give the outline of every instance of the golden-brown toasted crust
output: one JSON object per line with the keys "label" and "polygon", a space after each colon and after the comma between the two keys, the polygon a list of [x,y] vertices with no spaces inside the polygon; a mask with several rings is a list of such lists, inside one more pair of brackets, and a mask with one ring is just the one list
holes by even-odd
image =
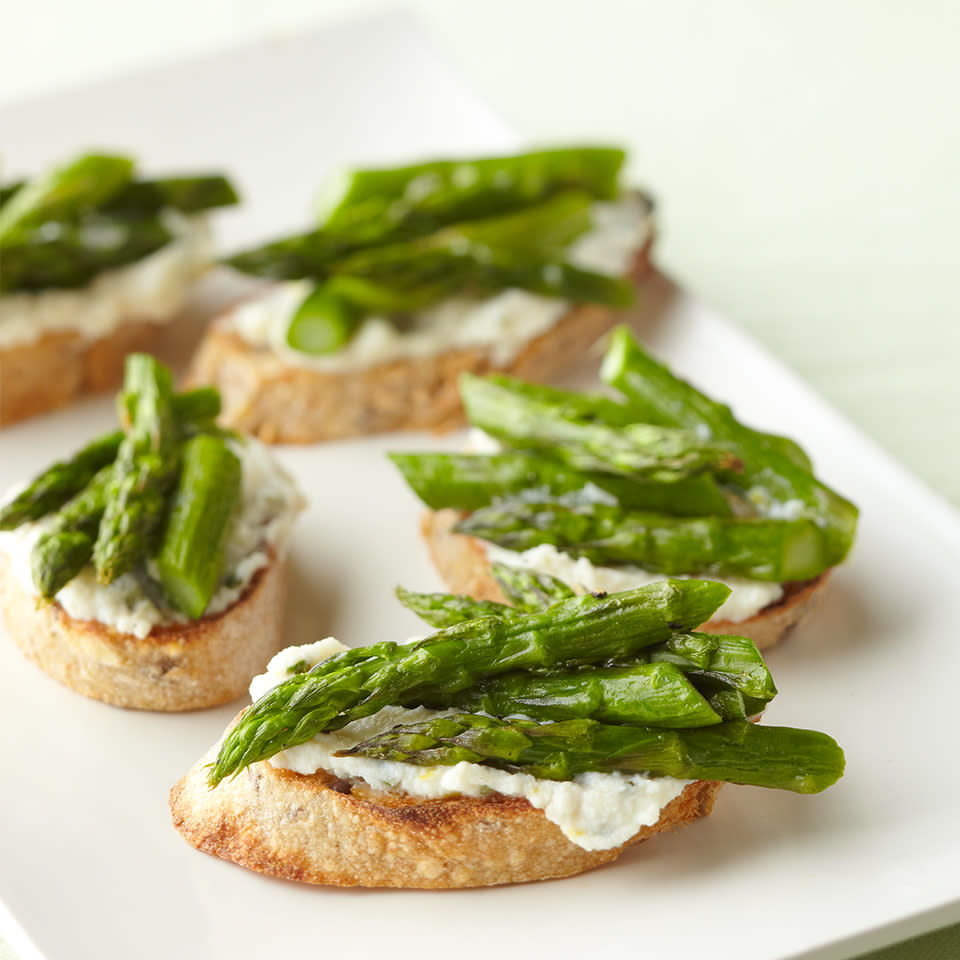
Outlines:
{"label": "golden-brown toasted crust", "polygon": [[[464,423],[457,385],[458,377],[465,372],[482,375],[499,370],[532,381],[547,381],[567,369],[620,318],[615,309],[587,304],[569,310],[551,329],[531,340],[508,365],[496,365],[489,347],[466,347],[345,372],[326,372],[289,364],[268,348],[253,346],[226,325],[214,324],[208,331],[193,360],[188,380],[190,385],[213,384],[221,391],[224,424],[255,435],[267,443],[312,443],[357,435],[405,429],[450,430]],[[638,280],[650,271],[649,243],[637,256],[632,273]]]}
{"label": "golden-brown toasted crust", "polygon": [[36,595],[24,590],[11,572],[7,556],[0,554],[0,606],[10,635],[21,650],[50,676],[81,694],[118,706],[163,711],[181,711],[208,707],[228,702],[245,692],[250,680],[283,645],[281,629],[285,588],[283,561],[274,557],[269,565],[257,573],[240,599],[222,613],[181,625],[155,628],[145,639],[119,632],[99,622],[73,619],[57,603],[39,604]]}
{"label": "golden-brown toasted crust", "polygon": [[207,766],[217,755],[214,747],[171,789],[170,802],[174,825],[192,845],[210,854],[283,879],[348,886],[427,888],[461,888],[541,880],[578,874],[615,859],[624,849],[657,833],[680,827],[710,813],[721,784],[710,780],[691,783],[663,809],[656,825],[642,828],[625,844],[608,850],[586,851],[569,841],[557,826],[524,799],[495,795],[483,798],[455,797],[432,800],[400,798],[322,773],[307,775],[276,769],[266,762],[255,763],[211,790],[206,784]]}
{"label": "golden-brown toasted crust", "polygon": [[131,320],[118,326],[102,338],[90,340],[77,330],[59,330],[50,332],[31,342],[0,348],[0,425],[14,422],[67,405],[84,394],[114,389],[121,382],[125,355],[137,351],[151,351],[165,326],[161,323]]}
{"label": "golden-brown toasted crust", "polygon": [[[452,592],[468,595],[477,599],[505,602],[505,598],[490,572],[483,541],[466,535],[454,533],[453,527],[464,515],[461,511],[446,509],[425,514],[420,525],[435,566]],[[732,634],[749,637],[761,649],[768,648],[783,639],[812,608],[829,576],[829,570],[812,580],[785,584],[783,597],[744,621],[713,619],[702,628],[713,633]]]}

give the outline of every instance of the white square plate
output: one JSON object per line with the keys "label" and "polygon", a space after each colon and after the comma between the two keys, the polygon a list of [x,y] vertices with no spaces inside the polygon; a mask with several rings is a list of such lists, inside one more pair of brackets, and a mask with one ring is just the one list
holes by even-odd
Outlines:
{"label": "white square plate", "polygon": [[[768,721],[824,729],[846,747],[849,771],[837,787],[815,798],[728,785],[711,817],[673,836],[657,837],[600,871],[568,880],[502,889],[447,893],[338,890],[274,881],[196,852],[171,828],[165,799],[170,786],[217,737],[238,706],[180,716],[128,712],[91,702],[55,684],[22,658],[5,636],[0,644],[0,901],[0,926],[26,959],[37,955],[24,931],[48,960],[196,957],[224,960],[310,956],[406,955],[435,948],[460,958],[532,955],[582,957],[623,948],[629,955],[724,958],[837,957],[959,919],[960,776],[955,743],[960,648],[950,630],[960,558],[960,523],[957,516],[734,327],[660,277],[652,286],[637,328],[677,370],[733,404],[746,421],[794,435],[811,449],[823,477],[861,505],[859,543],[812,619],[769,658],[781,691]],[[9,174],[27,172],[88,145],[133,150],[154,170],[220,168],[233,172],[248,199],[243,208],[218,216],[225,250],[300,226],[321,176],[341,164],[510,147],[515,138],[455,77],[414,23],[396,15],[247,49],[0,111]],[[384,457],[386,449],[455,448],[459,439],[398,435],[280,451],[311,500],[293,544],[289,640],[302,643],[332,633],[353,644],[408,636],[419,626],[392,598],[392,587],[440,588],[417,534],[418,505]],[[112,404],[103,397],[0,432],[0,489],[31,474],[112,420]],[[225,292],[207,289],[207,306]]]}

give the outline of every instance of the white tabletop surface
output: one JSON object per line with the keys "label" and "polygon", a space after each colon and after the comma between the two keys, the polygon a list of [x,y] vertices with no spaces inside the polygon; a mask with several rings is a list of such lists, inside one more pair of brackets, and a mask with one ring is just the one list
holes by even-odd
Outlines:
{"label": "white tabletop surface", "polygon": [[[483,97],[530,140],[611,139],[632,148],[632,173],[655,192],[661,203],[660,265],[771,348],[815,388],[954,504],[960,504],[960,453],[954,421],[960,410],[960,195],[960,129],[955,108],[960,87],[960,6],[948,0],[777,0],[730,0],[721,4],[640,0],[410,0],[415,9]],[[385,7],[374,0],[272,0],[269,4],[215,0],[167,0],[162,4],[133,4],[118,0],[36,0],[29,4],[5,4],[0,42],[0,105],[78,83],[311,27]],[[0,151],[16,151],[0,132]]]}

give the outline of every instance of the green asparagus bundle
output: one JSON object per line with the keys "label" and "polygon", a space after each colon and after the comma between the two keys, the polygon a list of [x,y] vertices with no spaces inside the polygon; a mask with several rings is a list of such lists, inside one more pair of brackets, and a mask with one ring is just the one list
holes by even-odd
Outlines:
{"label": "green asparagus bundle", "polygon": [[542,724],[520,720],[504,720],[481,715],[460,714],[397,727],[337,755],[360,756],[431,766],[463,762],[482,763],[509,771],[554,780],[567,780],[586,772],[615,772],[695,779],[714,779],[805,793],[818,793],[835,783],[844,772],[844,753],[831,737],[814,731],[758,725],[745,721],[731,721],[715,726],[684,730],[665,730],[640,726],[604,724],[592,720],[574,719]]}
{"label": "green asparagus bundle", "polygon": [[624,151],[612,148],[583,147],[547,150],[524,154],[468,160],[436,161],[398,168],[355,170],[328,184],[318,212],[320,220],[328,234],[366,245],[394,239],[427,235],[445,226],[525,209],[563,191],[578,190],[598,199],[613,199],[618,193],[618,177],[625,158]]}
{"label": "green asparagus bundle", "polygon": [[92,213],[72,222],[45,223],[34,229],[17,242],[0,247],[3,268],[0,274],[0,292],[35,292],[53,288],[72,288],[84,285],[101,272],[136,262],[166,245],[174,235],[161,217],[152,215],[131,219],[120,219]]}
{"label": "green asparagus bundle", "polygon": [[[415,492],[432,509],[451,508],[467,512],[454,529],[510,550],[523,551],[544,544],[599,565],[632,565],[668,575],[696,574],[781,582],[813,579],[846,557],[855,530],[857,509],[813,476],[805,453],[790,439],[756,431],[737,422],[727,406],[714,402],[647,356],[624,327],[616,332],[602,369],[607,382],[625,395],[626,401],[529,384],[504,376],[462,376],[461,391],[470,422],[494,437],[503,448],[498,454],[395,454],[391,456]],[[709,469],[712,473],[683,478],[689,469]]]}
{"label": "green asparagus bundle", "polygon": [[[415,230],[378,227],[363,237],[340,231],[336,223],[322,223],[320,229],[282,239],[230,257],[226,262],[243,272],[275,279],[309,278],[321,282],[334,272],[354,274],[344,259],[356,254],[356,267],[365,277],[382,270],[378,278],[385,282],[425,249],[454,250],[473,247],[509,252],[523,256],[538,255],[541,260],[555,260],[576,237],[590,226],[589,204],[596,199],[611,199],[614,194],[606,187],[603,194],[590,191],[590,184],[557,181],[551,188],[530,195],[522,204],[498,208],[499,190],[477,194],[477,203],[469,208],[453,205],[449,216],[430,221],[432,226]],[[406,290],[415,291],[419,283],[404,276]]]}
{"label": "green asparagus bundle", "polygon": [[170,372],[149,355],[132,354],[127,359],[124,387],[117,400],[117,413],[124,429],[98,437],[65,461],[54,463],[0,510],[0,529],[14,529],[26,523],[49,518],[31,553],[33,581],[42,597],[50,599],[90,563],[102,581],[109,583],[130,570],[149,580],[146,563],[155,558],[159,589],[170,606],[195,619],[203,614],[222,577],[233,513],[241,495],[241,467],[225,433],[213,423],[221,408],[218,391],[206,387],[174,395]]}
{"label": "green asparagus bundle", "polygon": [[527,290],[549,297],[622,306],[632,302],[633,290],[627,281],[578,268],[562,261],[563,247],[590,225],[589,198],[561,194],[540,206],[504,217],[449,227],[431,236],[347,252],[326,263],[318,263],[312,277],[324,281],[305,299],[291,319],[286,342],[302,352],[328,353],[347,343],[365,316],[371,313],[394,315],[418,311],[454,295],[486,296],[509,287]]}
{"label": "green asparagus bundle", "polygon": [[[84,490],[99,470],[116,459],[124,434],[121,429],[96,438],[72,456],[69,460],[56,462],[40,474],[19,494],[0,508],[0,530],[12,530],[24,523],[39,519],[59,509],[72,497]],[[199,388],[173,396],[173,409],[175,417],[185,433],[207,427],[220,414],[220,395],[214,388]],[[128,425],[132,419],[136,394],[121,395],[121,421]]]}
{"label": "green asparagus bundle", "polygon": [[[573,716],[620,722],[632,722],[677,727],[694,715],[699,720],[695,725],[727,719],[742,719],[760,714],[777,692],[770,673],[753,641],[745,637],[679,632],[665,641],[633,654],[629,660],[610,667],[580,667],[575,670],[517,671],[485,680],[466,690],[422,689],[415,701],[404,704],[487,712],[498,715],[518,713],[539,719],[562,719]],[[397,587],[398,599],[432,626],[442,627],[486,616],[512,617],[544,609],[574,594],[558,579],[534,572],[495,564],[492,572],[514,607],[450,594],[418,594]],[[680,672],[680,677],[659,672],[667,667]]]}
{"label": "green asparagus bundle", "polygon": [[448,692],[467,689],[483,679],[516,670],[596,663],[625,658],[642,649],[668,639],[675,630],[693,627],[707,620],[728,595],[730,589],[718,583],[691,581],[664,581],[645,588],[609,596],[572,598],[538,612],[509,617],[485,617],[456,624],[410,646],[378,644],[378,656],[360,660],[355,650],[329,658],[314,671],[294,675],[266,694],[244,715],[226,737],[210,775],[211,786],[245,766],[359,718],[372,715],[391,703],[405,702],[438,687]]}
{"label": "green asparagus bundle", "polygon": [[714,442],[729,449],[742,461],[743,469],[738,475],[725,478],[728,483],[762,506],[772,504],[789,505],[795,516],[806,518],[816,524],[823,540],[826,565],[834,565],[843,561],[853,542],[858,512],[853,504],[817,480],[811,472],[807,455],[790,440],[750,429],[737,421],[728,407],[714,402],[659,364],[642,349],[625,327],[615,333],[600,372],[604,380],[621,391],[640,416],[675,426],[704,430]]}
{"label": "green asparagus bundle", "polygon": [[[465,761],[553,780],[567,780],[592,771],[720,780],[811,793],[825,789],[843,775],[844,755],[832,738],[814,731],[760,727],[744,720],[748,713],[722,709],[735,697],[760,712],[776,691],[765,664],[751,640],[683,632],[682,623],[708,618],[727,593],[721,585],[703,581],[666,582],[619,595],[565,599],[544,608],[552,590],[564,588],[547,581],[544,598],[523,593],[538,611],[529,614],[501,605],[457,606],[465,598],[430,596],[430,615],[439,611],[476,616],[409,646],[386,643],[344,651],[306,669],[295,666],[290,677],[255,703],[227,734],[208,776],[211,787],[252,763],[393,704],[458,711],[394,728],[336,754],[424,765],[449,765]],[[701,688],[726,691],[729,697],[708,697]],[[521,575],[513,585],[519,591],[531,582]]]}
{"label": "green asparagus bundle", "polygon": [[624,158],[622,151],[608,148],[576,148],[477,160],[435,162],[397,169],[354,171],[333,185],[322,208],[320,228],[232,256],[227,262],[244,272],[273,279],[309,279],[317,285],[291,316],[286,343],[303,353],[329,353],[347,344],[366,315],[403,316],[455,295],[486,296],[509,287],[523,289],[549,297],[619,306],[632,302],[633,287],[621,279],[579,268],[565,261],[568,246],[592,224],[591,206],[595,201],[612,199],[618,194],[617,177]]}
{"label": "green asparagus bundle", "polygon": [[134,179],[134,164],[130,157],[90,154],[78,158],[39,177],[0,188],[0,257],[4,263],[0,276],[0,293],[83,286],[102,271],[139,260],[170,242],[174,235],[166,219],[168,210],[188,214],[236,203],[238,198],[228,180],[218,175],[148,180]]}

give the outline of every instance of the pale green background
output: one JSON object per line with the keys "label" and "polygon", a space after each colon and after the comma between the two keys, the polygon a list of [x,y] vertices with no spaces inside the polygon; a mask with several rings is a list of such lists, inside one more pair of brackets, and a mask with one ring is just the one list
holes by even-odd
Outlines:
{"label": "pale green background", "polygon": [[[942,495],[960,506],[960,465],[956,421],[960,408],[960,129],[957,106],[960,89],[960,5],[948,2],[764,2],[756,0],[717,3],[586,0],[415,0],[407,5],[417,10],[480,93],[531,140],[610,139],[632,147],[632,173],[660,199],[659,264],[723,313],[738,322]],[[34,0],[29,4],[5,4],[0,43],[0,104],[75,83],[297,29],[384,6],[371,0],[167,0],[161,5],[115,0]],[[960,957],[960,935],[947,947],[932,940],[889,957]]]}

